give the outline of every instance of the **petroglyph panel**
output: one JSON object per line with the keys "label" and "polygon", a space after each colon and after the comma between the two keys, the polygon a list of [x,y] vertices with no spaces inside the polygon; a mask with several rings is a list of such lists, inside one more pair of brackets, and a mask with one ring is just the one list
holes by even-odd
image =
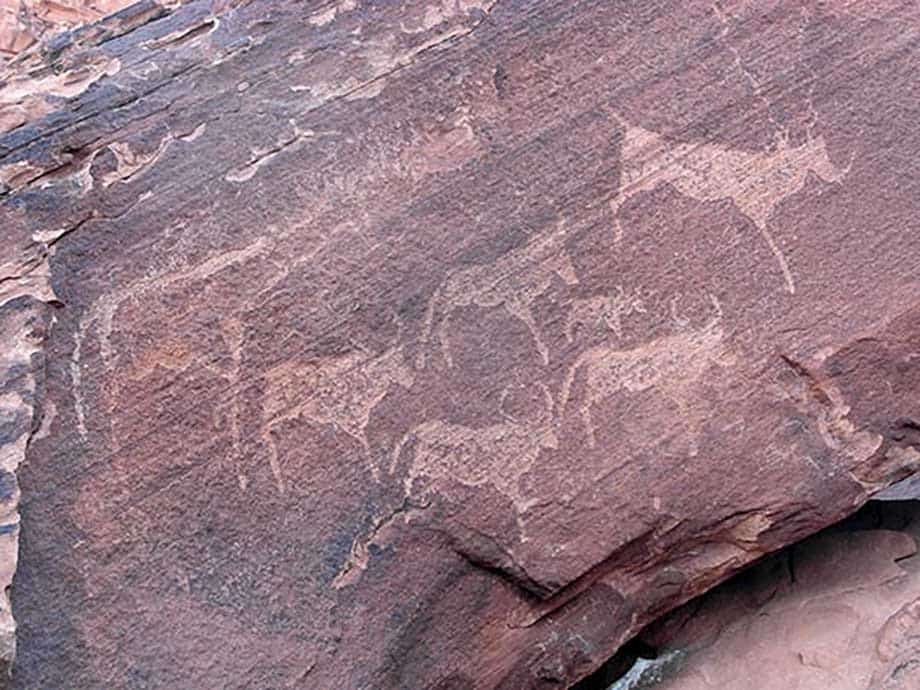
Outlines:
{"label": "petroglyph panel", "polygon": [[427,358],[427,349],[436,333],[442,355],[449,366],[453,366],[450,342],[450,317],[455,310],[467,306],[487,308],[502,307],[510,317],[523,322],[529,330],[543,364],[549,363],[549,352],[534,316],[533,302],[548,290],[555,278],[569,285],[578,284],[578,278],[565,247],[567,235],[565,222],[559,222],[548,230],[537,234],[524,244],[509,251],[491,263],[453,270],[435,292],[428,304],[420,340],[422,349],[419,359],[419,366],[424,366]]}
{"label": "petroglyph panel", "polygon": [[619,241],[625,235],[620,216],[620,208],[634,197],[665,184],[673,185],[679,192],[699,201],[713,201],[729,199],[755,224],[779,264],[788,292],[795,293],[794,276],[782,248],[777,243],[769,227],[770,217],[777,205],[803,188],[808,174],[813,173],[826,183],[839,183],[846,175],[853,161],[842,167],[830,161],[823,136],[808,129],[805,141],[799,145],[790,143],[788,132],[778,133],[773,148],[760,152],[750,152],[713,144],[681,144],[672,142],[659,134],[616,117],[623,128],[621,151],[623,165],[619,188],[611,206],[614,216],[614,231]]}
{"label": "petroglyph panel", "polygon": [[[22,552],[11,595],[21,631],[14,687],[522,688],[573,685],[657,615],[767,552],[835,520],[918,463],[913,447],[912,316],[892,328],[896,314],[918,302],[920,147],[915,79],[920,17],[911,2],[885,2],[886,10],[806,4],[449,0],[418,2],[150,1],[13,60],[0,84],[0,298],[41,300],[44,353],[17,354],[8,379],[37,383],[0,392],[5,410],[22,409],[13,431],[24,505]],[[862,344],[843,360],[812,355]]]}
{"label": "petroglyph panel", "polygon": [[657,338],[637,347],[624,350],[615,345],[603,345],[592,347],[579,354],[567,373],[562,387],[560,407],[563,414],[572,400],[576,379],[584,380],[584,387],[578,409],[590,447],[596,445],[596,426],[592,407],[615,395],[653,390],[676,406],[678,413],[675,422],[684,426],[689,437],[691,456],[697,453],[697,438],[708,413],[695,400],[695,390],[712,366],[728,366],[731,361],[731,354],[724,340],[722,307],[714,296],[710,296],[713,312],[711,319],[701,326],[694,326],[674,313],[673,319],[674,333]]}

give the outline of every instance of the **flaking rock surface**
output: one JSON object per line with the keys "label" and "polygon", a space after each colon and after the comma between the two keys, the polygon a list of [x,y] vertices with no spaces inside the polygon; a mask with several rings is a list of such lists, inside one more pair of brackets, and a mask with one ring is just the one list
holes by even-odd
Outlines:
{"label": "flaking rock surface", "polygon": [[827,690],[913,690],[920,685],[920,566],[916,538],[920,530],[920,501],[883,504],[873,502],[851,519],[803,542],[797,543],[694,601],[683,606],[642,634],[659,651],[655,661],[640,661],[612,690],[706,690],[728,688],[735,690]]}
{"label": "flaking rock surface", "polygon": [[132,0],[0,0],[0,60],[8,60],[30,47],[42,38],[86,24],[91,23],[132,4]]}
{"label": "flaking rock surface", "polygon": [[34,383],[12,391],[21,420],[11,433],[21,486],[22,540],[12,600],[18,623],[17,687],[534,688],[565,686],[588,674],[645,624],[763,555],[850,514],[873,493],[917,470],[920,411],[920,161],[920,16],[913,2],[585,2],[538,0],[156,2],[147,0],[18,60],[0,88],[0,316],[19,330],[4,348],[33,354],[4,380]]}

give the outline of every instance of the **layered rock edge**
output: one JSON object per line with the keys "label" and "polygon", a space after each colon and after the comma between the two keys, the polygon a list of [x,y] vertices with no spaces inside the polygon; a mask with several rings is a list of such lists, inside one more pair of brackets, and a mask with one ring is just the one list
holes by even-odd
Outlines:
{"label": "layered rock edge", "polygon": [[[380,687],[531,687],[580,679],[652,620],[765,554],[845,517],[878,491],[920,469],[920,290],[908,271],[914,250],[876,248],[883,261],[852,269],[853,315],[809,277],[840,232],[808,255],[783,250],[781,217],[803,234],[854,177],[871,152],[846,150],[849,124],[822,134],[805,107],[821,108],[791,85],[802,120],[778,137],[770,108],[750,141],[731,123],[707,144],[690,123],[649,122],[639,99],[624,116],[608,102],[581,104],[567,133],[539,103],[552,101],[557,75],[595,80],[579,53],[562,65],[534,66],[512,50],[494,68],[489,40],[551,31],[594,21],[634,21],[636,32],[668,13],[665,4],[626,19],[577,3],[443,2],[413,10],[394,2],[374,11],[360,2],[323,3],[307,10],[292,2],[140,3],[102,22],[56,39],[18,60],[0,90],[3,261],[0,266],[2,578],[7,592],[16,569],[19,489],[14,476],[35,443],[36,481],[52,471],[56,452],[89,457],[72,510],[75,531],[91,555],[65,555],[88,583],[74,588],[87,601],[140,579],[142,542],[172,505],[135,473],[133,453],[154,467],[179,446],[157,446],[131,421],[189,401],[169,381],[188,372],[193,385],[245,392],[245,366],[261,387],[253,396],[216,400],[230,468],[215,478],[193,461],[164,469],[162,482],[189,475],[236,497],[206,509],[227,516],[243,502],[264,522],[311,504],[307,482],[327,443],[356,470],[339,485],[333,461],[315,470],[347,509],[327,508],[300,549],[329,551],[299,575],[309,591],[252,565],[254,582],[275,583],[320,620],[309,631],[244,614],[282,640],[294,629],[298,650],[285,652],[284,678]],[[635,294],[617,281],[622,267],[592,269],[596,224],[611,256],[633,241],[646,255],[669,236],[660,228],[636,229],[660,207],[687,225],[687,247],[720,217],[737,248],[750,237],[751,265],[708,249],[717,260],[770,286],[768,307],[697,268],[707,262],[686,249],[693,281],[654,272]],[[748,433],[766,449],[752,492],[739,479],[708,505],[689,472],[685,497],[672,487],[617,512],[615,490],[592,499],[586,487],[607,477],[612,460],[639,463],[655,488],[682,465],[710,461],[731,476],[735,433]],[[421,408],[435,404],[416,388],[443,378],[447,398],[475,376],[478,319],[499,331],[519,378],[480,398],[497,414],[449,410],[430,420]],[[919,29],[909,4],[892,3],[887,15],[850,2],[845,14],[822,17],[833,80],[842,39],[867,28],[882,58],[905,61]],[[446,185],[499,186],[517,171],[509,150],[547,177],[541,194],[561,193],[534,212],[511,200],[495,212],[435,206]],[[237,598],[197,582],[201,572],[232,570],[226,553],[165,583],[147,583],[165,601],[167,591],[243,646],[256,643],[228,622]],[[75,636],[103,661],[81,670],[84,679],[127,677],[110,649],[133,632],[110,633],[94,608]],[[541,150],[559,157],[579,144],[592,173],[610,167],[607,193],[576,186],[564,170],[553,179]],[[456,233],[473,226],[465,256],[437,257],[435,232],[416,241],[404,229],[442,221]],[[712,26],[756,27],[741,4],[700,8]],[[9,600],[2,602],[3,654],[10,664],[16,648]],[[55,339],[55,392],[45,397],[45,339]],[[867,231],[880,244],[904,241],[893,219]],[[336,294],[336,279],[310,272],[313,265],[366,280]],[[811,318],[794,300],[811,300],[826,326],[797,337]],[[227,200],[203,213],[172,209],[210,195]],[[245,525],[226,518],[235,538],[260,554]],[[756,312],[771,324],[758,342],[744,314]],[[148,512],[121,535],[110,523],[133,511]],[[783,310],[803,314],[789,334],[777,335]],[[425,562],[416,575],[399,575],[404,553]],[[510,215],[518,219],[515,237],[488,230]],[[433,83],[450,107],[423,100],[422,86]],[[297,342],[287,350],[264,333],[276,328]],[[766,82],[753,87],[753,103],[782,87]],[[315,449],[301,462],[286,433]],[[702,493],[719,487],[712,475],[696,469]],[[459,50],[475,31],[488,35],[469,54]],[[168,528],[175,544],[185,539],[184,516]],[[367,632],[343,622],[346,614],[370,619]],[[301,313],[316,287],[330,296]],[[866,182],[859,195],[873,203],[882,194]],[[561,466],[552,492],[539,477]],[[550,301],[571,306],[565,317],[550,315]],[[633,497],[646,484],[624,470]],[[413,123],[401,132],[386,127],[399,115]],[[390,422],[389,402],[413,423]],[[612,431],[636,442],[618,452]],[[269,555],[290,568],[296,557],[265,551]],[[310,398],[309,387],[345,392]],[[217,304],[214,323],[194,320]],[[303,189],[279,180],[303,174]],[[364,484],[383,487],[352,501]],[[906,119],[891,113],[889,125],[899,131]],[[210,101],[201,84],[224,89]],[[271,643],[258,658],[277,662]],[[160,614],[141,606],[156,630]],[[352,524],[344,538],[330,523]],[[610,137],[610,158],[595,152]],[[739,84],[760,78],[741,69]]]}

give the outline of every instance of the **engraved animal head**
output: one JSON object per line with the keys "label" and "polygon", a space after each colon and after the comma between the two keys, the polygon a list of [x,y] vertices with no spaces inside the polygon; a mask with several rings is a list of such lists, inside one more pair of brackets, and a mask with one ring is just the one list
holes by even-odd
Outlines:
{"label": "engraved animal head", "polygon": [[516,431],[524,433],[538,441],[541,447],[558,448],[558,438],[554,430],[555,424],[554,410],[555,402],[548,387],[542,383],[537,383],[538,397],[542,398],[540,406],[533,410],[533,400],[528,401],[528,410],[522,419],[508,410],[508,399],[513,393],[510,385],[504,388],[500,397],[499,407],[500,413],[506,420],[505,424],[508,425]]}

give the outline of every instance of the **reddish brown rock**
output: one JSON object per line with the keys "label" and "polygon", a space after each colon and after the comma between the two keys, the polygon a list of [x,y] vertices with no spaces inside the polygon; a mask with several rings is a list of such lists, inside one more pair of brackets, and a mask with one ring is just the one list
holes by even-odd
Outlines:
{"label": "reddish brown rock", "polygon": [[858,519],[791,547],[675,612],[643,634],[645,639],[661,649],[657,660],[641,662],[613,687],[617,690],[641,687],[657,690],[694,690],[730,688],[737,690],[823,689],[848,690],[914,690],[920,682],[920,561],[917,555],[916,535],[920,534],[920,502],[905,502],[862,512]]}
{"label": "reddish brown rock", "polygon": [[418,3],[332,2],[145,2],[20,58],[0,90],[0,231],[5,309],[46,302],[41,393],[33,405],[22,482],[23,537],[12,601],[20,627],[16,682],[21,687],[531,688],[565,686],[592,671],[647,623],[752,561],[851,513],[871,495],[918,469],[920,313],[918,218],[918,12],[914,3],[889,3],[885,11],[794,4],[472,0]]}
{"label": "reddish brown rock", "polygon": [[97,20],[132,4],[132,0],[0,0],[0,59],[9,59],[17,55],[40,39]]}

